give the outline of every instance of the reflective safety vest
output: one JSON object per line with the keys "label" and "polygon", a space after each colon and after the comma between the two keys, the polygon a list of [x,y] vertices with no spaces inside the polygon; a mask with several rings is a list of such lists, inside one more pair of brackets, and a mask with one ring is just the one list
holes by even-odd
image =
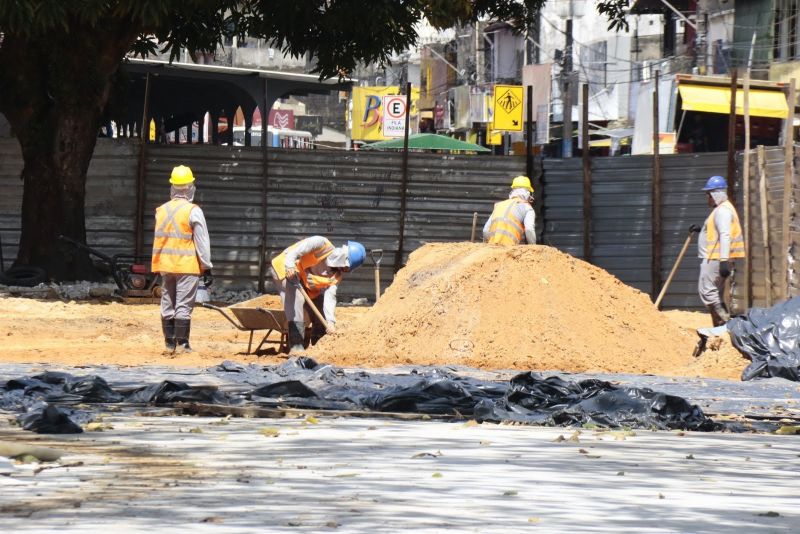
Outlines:
{"label": "reflective safety vest", "polygon": [[518,244],[523,240],[524,232],[524,221],[516,219],[511,213],[517,205],[524,203],[521,199],[514,197],[495,204],[493,212],[491,216],[491,220],[487,242],[491,244],[510,245],[514,245]]}
{"label": "reflective safety vest", "polygon": [[[300,257],[298,260],[296,268],[298,272],[299,278],[305,282],[307,275],[307,270],[311,267],[318,264],[327,258],[335,249],[332,243],[324,237],[325,241],[325,245]],[[286,278],[285,268],[285,259],[288,252],[298,247],[301,242],[298,242],[285,249],[282,253],[273,259],[271,263],[280,281]]]}
{"label": "reflective safety vest", "polygon": [[717,210],[722,208],[729,209],[733,215],[733,217],[730,234],[730,245],[729,258],[745,258],[745,245],[742,230],[738,216],[734,207],[730,202],[726,200],[717,206],[711,213],[705,222],[706,232],[706,242],[708,247],[708,259],[713,260],[720,260],[720,247],[719,236],[714,221],[714,217]]}
{"label": "reflective safety vest", "polygon": [[184,199],[177,198],[171,200],[156,208],[156,218],[151,265],[152,272],[161,272],[175,274],[190,274],[199,275],[201,271],[200,264],[193,239],[193,232],[189,219],[191,211],[196,205]]}
{"label": "reflective safety vest", "polygon": [[310,298],[314,299],[319,296],[322,291],[332,286],[339,284],[342,278],[342,272],[337,270],[337,272],[331,276],[316,275],[308,272],[304,280],[304,285]]}

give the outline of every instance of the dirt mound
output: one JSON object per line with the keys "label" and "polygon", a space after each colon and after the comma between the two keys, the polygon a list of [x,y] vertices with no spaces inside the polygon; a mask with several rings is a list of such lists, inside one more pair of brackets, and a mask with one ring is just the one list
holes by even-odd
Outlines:
{"label": "dirt mound", "polygon": [[411,254],[408,263],[375,306],[335,334],[325,337],[313,352],[330,362],[345,365],[382,366],[400,364],[458,364],[485,368],[675,374],[692,363],[691,353],[697,338],[655,309],[647,295],[626,285],[603,270],[547,246],[502,247],[468,243],[428,244]]}

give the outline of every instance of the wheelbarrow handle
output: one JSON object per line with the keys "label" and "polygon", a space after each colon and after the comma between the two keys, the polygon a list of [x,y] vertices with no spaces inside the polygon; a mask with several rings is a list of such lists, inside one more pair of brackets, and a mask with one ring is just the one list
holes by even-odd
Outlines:
{"label": "wheelbarrow handle", "polygon": [[248,329],[238,323],[231,317],[227,313],[223,308],[207,303],[196,302],[195,305],[214,310],[218,312],[224,316],[233,326],[239,330],[244,331],[248,331],[251,329]]}

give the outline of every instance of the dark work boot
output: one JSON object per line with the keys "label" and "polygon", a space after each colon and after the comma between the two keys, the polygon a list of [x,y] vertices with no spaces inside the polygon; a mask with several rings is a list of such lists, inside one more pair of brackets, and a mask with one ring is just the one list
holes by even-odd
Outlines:
{"label": "dark work boot", "polygon": [[191,319],[175,319],[175,327],[176,351],[186,353],[193,352],[189,344],[190,331]]}
{"label": "dark work boot", "polygon": [[165,343],[165,353],[171,354],[175,352],[176,347],[175,330],[175,324],[174,319],[167,319],[163,317],[161,318],[162,324],[162,330],[164,335]]}
{"label": "dark work boot", "polygon": [[287,336],[289,355],[302,354],[305,352],[304,344],[305,326],[304,322],[289,322]]}
{"label": "dark work boot", "polygon": [[310,345],[315,345],[327,333],[325,327],[317,322],[314,322],[311,330],[310,341]]}

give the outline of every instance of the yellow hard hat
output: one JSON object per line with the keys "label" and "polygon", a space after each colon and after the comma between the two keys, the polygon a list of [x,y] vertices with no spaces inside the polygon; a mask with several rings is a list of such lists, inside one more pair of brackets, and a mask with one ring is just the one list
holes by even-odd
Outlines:
{"label": "yellow hard hat", "polygon": [[192,172],[190,168],[186,166],[181,165],[173,168],[169,182],[174,185],[186,185],[194,182],[194,177]]}
{"label": "yellow hard hat", "polygon": [[531,183],[528,177],[523,175],[521,175],[514,178],[512,182],[511,187],[513,189],[519,188],[523,188],[527,190],[532,193],[534,191],[531,185]]}

